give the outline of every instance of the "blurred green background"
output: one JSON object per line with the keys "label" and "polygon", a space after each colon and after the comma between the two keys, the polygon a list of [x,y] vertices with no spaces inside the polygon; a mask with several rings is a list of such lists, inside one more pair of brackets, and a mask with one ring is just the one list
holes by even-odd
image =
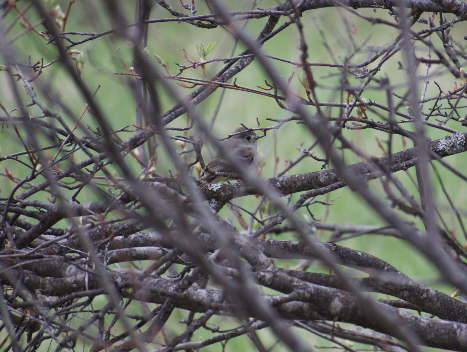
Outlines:
{"label": "blurred green background", "polygon": [[[368,59],[374,51],[391,43],[399,33],[396,29],[383,25],[372,25],[341,7],[304,12],[301,19],[309,51],[309,63],[341,63],[359,47],[359,51],[351,57],[351,63],[357,64]],[[100,86],[96,99],[114,130],[129,126],[133,132],[119,133],[123,141],[135,133],[135,100],[127,82],[135,78],[115,73],[128,73],[124,65],[133,66],[131,44],[115,35],[109,35],[72,48],[82,51],[85,59],[84,70],[81,75],[90,90],[94,91]],[[231,34],[221,27],[209,30],[175,22],[149,24],[148,49],[152,62],[163,72],[153,54],[159,55],[169,66],[171,74],[179,73],[176,64],[190,65],[184,56],[183,48],[191,60],[200,60],[195,44],[216,42],[207,59],[228,57],[235,43]],[[415,250],[403,241],[384,236],[367,235],[344,241],[339,244],[372,254],[386,261],[414,279],[450,294],[454,289],[440,283],[437,271]],[[256,118],[264,128],[275,124],[266,118],[283,119],[293,115],[279,107],[273,98],[227,89],[212,129],[219,138],[227,135],[242,123],[249,127],[257,127]],[[85,101],[61,64],[57,63],[46,69],[33,84],[39,98],[52,112],[60,114],[72,127],[85,109]],[[308,148],[316,139],[301,125],[290,121],[275,131],[269,131],[259,146],[264,164],[262,177],[271,177],[302,153],[296,147]],[[357,196],[346,188],[318,198],[323,201],[333,200],[331,207],[316,203],[310,207],[314,217],[326,223],[341,224],[384,225],[383,221]],[[46,64],[58,58],[55,47],[33,31],[23,34],[24,29],[16,19],[17,13],[12,11],[1,21],[4,29],[12,25],[9,35],[12,49],[22,64],[43,59]],[[111,28],[105,7],[100,2],[82,1],[73,5],[66,31],[101,32]],[[298,29],[291,25],[262,47],[267,54],[296,62],[300,61]],[[340,90],[341,68],[313,67],[313,74],[318,84],[317,95],[321,102],[340,102],[344,99]],[[383,157],[387,135],[373,130],[344,130],[344,135],[365,152],[375,157]],[[402,96],[406,93],[406,72],[403,68],[405,61],[401,53],[397,53],[382,67],[376,78],[388,77],[396,93]],[[435,163],[452,200],[464,217],[466,191],[460,179]],[[8,160],[0,162],[0,197],[7,197],[16,184],[5,176],[8,169],[19,180],[28,175],[30,170],[16,162]],[[452,91],[464,82],[432,66],[426,97],[434,97],[439,93],[434,81],[445,91]],[[464,244],[465,238],[438,184],[435,179],[433,186],[440,213],[449,230]],[[268,78],[256,61],[235,77],[237,85],[258,89]],[[1,157],[24,150],[10,122],[4,123],[0,137]],[[7,72],[0,72],[0,103],[13,115],[19,115]],[[293,65],[275,60],[272,64],[286,80],[293,75],[290,85],[297,94],[305,98],[305,92],[298,79],[300,69]],[[196,108],[206,124],[210,123],[221,93],[220,88]],[[157,173],[167,176],[176,171],[163,149],[158,147]],[[387,104],[386,93],[375,83],[371,83],[363,95],[365,99]],[[308,157],[292,169],[290,174],[321,170],[322,164]],[[414,169],[395,174],[412,194],[418,194],[412,180],[416,178]],[[268,19],[249,19],[245,28],[253,38],[258,35]],[[253,344],[247,338],[237,338],[227,344],[225,351],[235,351],[241,348],[254,349]],[[357,10],[363,15],[395,22],[388,10]],[[465,173],[465,155],[461,154],[444,159],[454,168]],[[164,113],[176,103],[159,83],[158,87]],[[82,130],[76,133],[83,136],[88,125],[94,131],[97,124],[92,114],[86,112],[81,121]],[[181,310],[168,327],[170,336],[185,329],[178,321],[187,314]],[[236,204],[252,211],[259,200],[252,196],[233,200]],[[206,65],[206,76],[211,79],[223,66],[222,61]],[[232,10],[252,9],[252,1],[228,2]],[[129,23],[134,21],[134,2],[122,2]],[[171,17],[161,6],[154,6],[150,19]],[[98,200],[92,190],[84,190],[78,199],[82,202]],[[187,69],[182,76],[203,79],[202,69]],[[449,133],[427,127],[427,135],[434,140]],[[136,175],[141,171],[141,166],[129,156],[125,159]],[[184,114],[168,127],[186,127],[188,118]],[[313,339],[312,346],[331,346],[325,341],[307,334],[304,338]],[[343,154],[349,164],[362,160],[346,149]],[[221,214],[240,227],[233,213],[226,206]],[[185,96],[196,88],[189,89],[170,82],[180,95]],[[30,23],[35,23],[40,17],[31,9],[24,14]],[[394,136],[394,152],[404,149],[402,137]],[[276,5],[276,1],[259,1],[253,8],[267,8]],[[196,2],[198,16],[209,12],[204,2]],[[65,13],[69,1],[50,1],[50,9],[58,4]],[[325,113],[332,118],[340,115],[339,108],[325,108]],[[266,329],[259,336],[273,344],[275,337]],[[16,85],[25,103],[30,103],[20,80]],[[384,198],[379,181],[374,179],[369,185]],[[450,31],[453,37],[462,43],[462,31],[455,27]],[[364,83],[348,74],[348,83],[355,88]],[[419,57],[427,57],[427,49],[417,44],[416,52]],[[30,116],[40,116],[41,112],[35,105],[27,109]],[[464,133],[464,128],[459,122],[451,121],[447,125]],[[207,161],[214,151],[208,144],[202,150]],[[210,333],[203,330],[196,333],[193,339],[209,337]],[[185,13],[178,1],[169,1],[177,11]],[[441,49],[441,40],[433,34],[432,43]],[[239,55],[245,47],[239,42],[233,54]],[[208,351],[221,351],[220,344],[204,348]],[[418,220],[401,213],[403,219],[419,224]],[[223,330],[227,324],[225,318],[216,318]],[[381,121],[377,115],[367,110],[368,118]],[[418,23],[414,27],[415,32],[426,28],[425,24]],[[420,64],[416,75],[423,75],[426,66]],[[293,232],[276,238],[295,239]],[[75,162],[84,159],[84,154],[75,153]],[[324,157],[320,149],[313,149],[314,156]],[[299,219],[310,215],[305,211],[298,211]],[[326,240],[331,233],[323,232],[319,240]],[[434,102],[424,104],[423,111],[427,112]],[[311,269],[326,272],[325,268],[316,265]],[[46,145],[50,143],[44,136],[37,136]],[[27,140],[26,131],[20,129],[21,136]],[[67,169],[68,163],[60,163],[60,169]],[[406,148],[412,148],[411,140],[406,140]],[[379,59],[367,67],[372,68],[379,64]],[[406,114],[406,103],[399,109]],[[83,36],[69,36],[79,41]],[[282,16],[279,25],[288,20]],[[68,110],[57,104],[58,99]],[[294,195],[290,201],[295,201],[299,195]],[[387,118],[387,113],[380,110],[381,114]],[[275,350],[284,350],[280,344]],[[411,131],[413,126],[404,124]],[[55,124],[53,119],[44,119]],[[18,3],[18,9],[25,5]]]}

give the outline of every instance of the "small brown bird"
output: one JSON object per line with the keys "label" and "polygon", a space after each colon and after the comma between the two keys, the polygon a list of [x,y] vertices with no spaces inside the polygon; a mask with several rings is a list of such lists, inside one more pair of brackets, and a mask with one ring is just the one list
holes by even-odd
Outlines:
{"label": "small brown bird", "polygon": [[[233,136],[223,142],[224,147],[235,155],[235,160],[238,160],[239,164],[249,168],[257,168],[258,160],[258,152],[257,143],[258,137],[255,132],[242,127],[235,129]],[[207,169],[217,172],[236,174],[236,169],[233,167],[224,154],[219,151],[211,160],[207,165]],[[218,176],[205,172],[201,179],[210,183],[214,183],[236,178],[230,178],[222,176]]]}

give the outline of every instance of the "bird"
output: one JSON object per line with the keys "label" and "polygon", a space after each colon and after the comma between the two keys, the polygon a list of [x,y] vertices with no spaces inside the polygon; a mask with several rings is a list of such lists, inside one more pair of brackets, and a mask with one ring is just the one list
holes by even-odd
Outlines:
{"label": "bird", "polygon": [[[232,153],[235,160],[239,162],[240,166],[244,166],[255,169],[258,163],[258,152],[257,143],[258,137],[255,132],[244,127],[239,127],[234,132],[231,137],[223,142],[224,148]],[[220,173],[238,174],[237,173],[236,169],[227,158],[225,154],[220,151],[210,160],[205,169]],[[201,179],[202,180],[211,183],[216,183],[235,178],[211,174],[211,173],[205,171]]]}

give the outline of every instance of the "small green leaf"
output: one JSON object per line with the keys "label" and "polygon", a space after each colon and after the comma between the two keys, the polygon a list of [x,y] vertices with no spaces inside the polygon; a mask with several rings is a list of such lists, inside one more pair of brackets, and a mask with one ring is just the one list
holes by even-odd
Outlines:
{"label": "small green leaf", "polygon": [[162,60],[160,56],[154,53],[155,54],[153,54],[157,61],[160,65],[164,65],[164,61]]}
{"label": "small green leaf", "polygon": [[203,51],[201,50],[201,46],[198,44],[196,44],[196,47],[199,55],[201,58],[204,52],[204,48],[203,46]]}
{"label": "small green leaf", "polygon": [[200,55],[201,59],[205,60],[206,56],[206,53],[205,48],[203,43],[201,43],[200,46]]}
{"label": "small green leaf", "polygon": [[357,114],[357,117],[360,118],[364,117],[364,115],[362,109],[359,107],[358,106],[356,110]]}
{"label": "small green leaf", "polygon": [[303,71],[301,71],[298,76],[300,82],[303,87],[304,87],[307,92],[309,92],[311,91],[309,87],[308,81],[306,75],[307,74]]}
{"label": "small green leaf", "polygon": [[213,47],[216,43],[217,42],[211,42],[207,47],[205,52],[206,56],[207,56],[212,49]]}
{"label": "small green leaf", "polygon": [[77,61],[78,63],[83,64],[84,64],[85,60],[84,54],[85,53],[81,52],[78,54]]}
{"label": "small green leaf", "polygon": [[69,54],[70,59],[77,61],[78,60],[83,60],[83,53],[81,51],[74,49],[72,50],[70,50],[68,54]]}

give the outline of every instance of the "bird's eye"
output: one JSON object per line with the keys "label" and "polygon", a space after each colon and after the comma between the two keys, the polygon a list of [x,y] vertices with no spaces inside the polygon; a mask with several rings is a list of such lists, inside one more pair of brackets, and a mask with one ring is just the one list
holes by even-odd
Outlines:
{"label": "bird's eye", "polygon": [[251,140],[251,136],[247,136],[246,138],[249,142]]}

